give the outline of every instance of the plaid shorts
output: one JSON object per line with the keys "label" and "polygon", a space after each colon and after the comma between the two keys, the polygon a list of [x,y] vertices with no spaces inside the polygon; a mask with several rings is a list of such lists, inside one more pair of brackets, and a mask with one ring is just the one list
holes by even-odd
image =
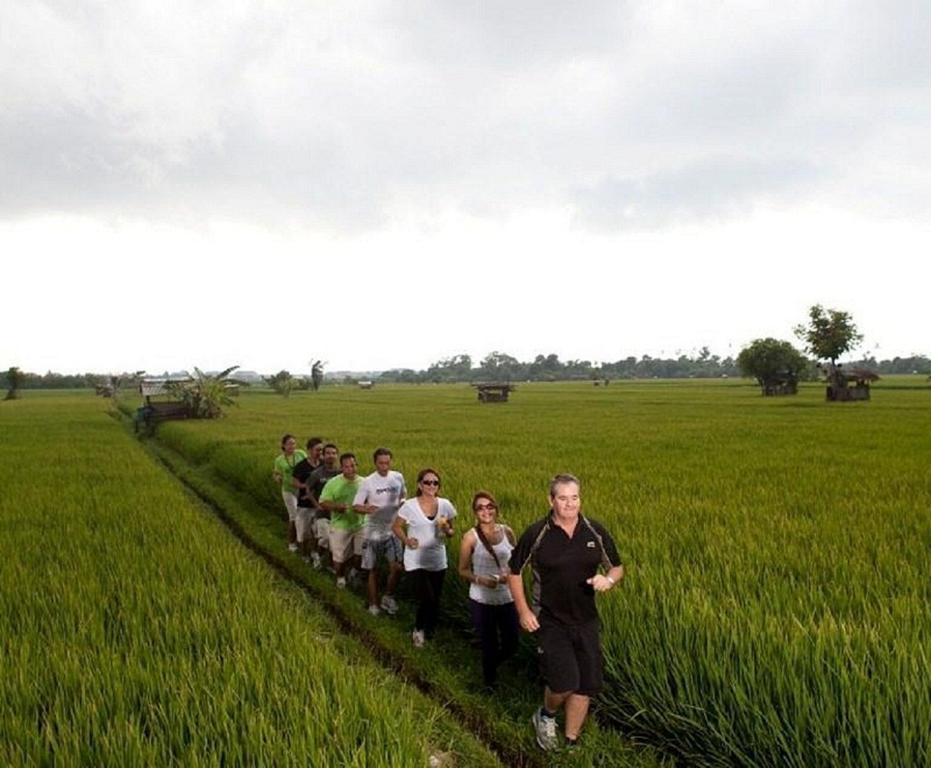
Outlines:
{"label": "plaid shorts", "polygon": [[364,540],[363,545],[362,560],[361,565],[363,569],[370,570],[376,567],[380,558],[390,563],[398,563],[402,561],[403,555],[403,547],[399,539],[393,534],[384,539]]}

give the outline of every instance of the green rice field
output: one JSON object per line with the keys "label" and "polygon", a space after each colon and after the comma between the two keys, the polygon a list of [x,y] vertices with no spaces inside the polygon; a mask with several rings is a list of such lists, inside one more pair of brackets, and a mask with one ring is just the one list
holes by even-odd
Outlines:
{"label": "green rice field", "polygon": [[[245,392],[223,420],[164,423],[150,447],[230,515],[264,548],[277,551],[298,579],[335,593],[328,581],[285,552],[281,501],[270,475],[282,433],[323,436],[358,454],[366,472],[375,446],[388,445],[409,482],[424,465],[438,469],[447,495],[467,521],[470,495],[480,487],[495,492],[507,521],[518,530],[546,512],[546,483],[553,473],[568,470],[582,477],[583,509],[612,530],[628,568],[622,587],[599,597],[609,676],[583,754],[568,764],[815,766],[928,766],[931,760],[931,390],[923,380],[880,381],[869,403],[825,404],[821,387],[807,385],[796,397],[760,398],[758,388],[736,381],[632,382],[520,385],[508,404],[479,404],[468,386],[326,387],[317,393]],[[21,671],[0,683],[0,734],[2,762],[33,763],[45,754],[140,755],[142,761],[197,755],[206,764],[220,751],[246,763],[260,744],[273,764],[300,739],[302,756],[317,746],[349,751],[338,739],[320,746],[291,721],[287,665],[272,650],[295,632],[312,649],[339,652],[320,640],[315,625],[332,627],[302,595],[278,583],[233,543],[231,534],[209,518],[91,397],[32,396],[0,406],[2,514],[3,667]],[[508,695],[492,703],[469,698],[476,671],[474,650],[450,633],[444,653],[428,647],[424,670],[450,703],[490,713],[497,741],[511,739],[519,754],[533,751],[527,719],[540,694],[526,654],[509,671]],[[363,686],[372,699],[347,694],[345,717],[371,723],[384,714],[377,685],[341,675],[326,698]],[[467,766],[483,746],[451,734],[447,745],[429,735],[404,742],[406,765],[425,765],[430,749],[446,749]],[[365,727],[365,737],[389,739],[436,704],[406,696],[395,727]],[[370,624],[376,638],[404,658],[412,657],[403,613],[400,621]],[[259,667],[283,686],[222,682],[221,669]],[[444,606],[449,623],[465,622],[464,589],[450,577]],[[174,681],[201,669],[201,659],[212,660],[211,673],[185,687]],[[361,597],[333,594],[333,601],[362,616]],[[50,478],[42,469],[52,445],[65,452]],[[352,674],[391,674],[362,664]],[[71,651],[77,637],[91,657]],[[43,653],[56,662],[46,673]]]}
{"label": "green rice field", "polygon": [[371,661],[364,645],[346,636],[304,592],[282,583],[171,479],[106,411],[105,404],[88,396],[38,395],[0,407],[0,762],[3,766],[270,765],[339,766],[426,766],[431,756],[465,765],[497,766],[501,763],[441,708]]}

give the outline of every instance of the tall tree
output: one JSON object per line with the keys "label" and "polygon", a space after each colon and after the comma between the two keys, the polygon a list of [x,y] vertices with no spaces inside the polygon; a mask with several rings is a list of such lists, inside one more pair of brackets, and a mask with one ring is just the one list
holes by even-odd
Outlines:
{"label": "tall tree", "polygon": [[795,327],[795,334],[805,343],[807,351],[819,360],[826,360],[830,362],[832,370],[836,367],[836,360],[846,352],[851,350],[863,339],[849,313],[834,309],[826,309],[820,304],[811,307],[809,311],[809,321],[807,325],[801,324]]}
{"label": "tall tree", "polygon": [[23,382],[24,376],[19,367],[15,366],[11,366],[8,370],[6,376],[8,386],[8,390],[4,399],[9,400],[18,398],[18,391]]}
{"label": "tall tree", "polygon": [[755,339],[738,354],[737,363],[744,375],[756,379],[761,388],[765,392],[766,385],[778,379],[798,379],[808,364],[807,359],[788,342],[771,338]]}

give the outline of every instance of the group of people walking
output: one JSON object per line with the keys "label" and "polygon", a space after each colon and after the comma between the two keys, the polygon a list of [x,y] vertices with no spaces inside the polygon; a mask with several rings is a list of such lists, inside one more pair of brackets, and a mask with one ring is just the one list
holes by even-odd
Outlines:
{"label": "group of people walking", "polygon": [[[481,647],[484,684],[494,688],[499,665],[517,650],[519,627],[535,635],[545,684],[543,704],[532,716],[536,740],[541,749],[556,750],[563,743],[557,734],[557,713],[564,709],[564,743],[575,744],[588,713],[590,697],[601,689],[603,665],[595,594],[612,589],[623,578],[623,568],[613,538],[600,524],[581,515],[580,481],[573,475],[559,474],[550,481],[549,492],[550,512],[518,537],[499,520],[499,504],[489,491],[477,491],[472,498],[473,525],[463,534],[459,548],[458,575],[469,583],[469,610]],[[409,499],[403,475],[392,468],[392,452],[380,447],[373,454],[374,472],[360,478],[356,456],[318,438],[309,439],[303,451],[290,433],[281,439],[281,453],[274,461],[273,478],[279,483],[289,522],[288,547],[320,570],[329,554],[338,590],[357,583],[366,572],[366,595],[370,614],[397,613],[395,590],[403,572],[410,581],[418,604],[411,639],[418,649],[433,637],[438,622],[441,594],[448,565],[447,544],[454,532],[455,506],[441,494],[441,476],[434,468],[418,471],[414,496]],[[529,566],[532,573],[531,601],[526,597],[522,572]],[[383,563],[388,573],[385,588],[379,600],[379,571]]]}

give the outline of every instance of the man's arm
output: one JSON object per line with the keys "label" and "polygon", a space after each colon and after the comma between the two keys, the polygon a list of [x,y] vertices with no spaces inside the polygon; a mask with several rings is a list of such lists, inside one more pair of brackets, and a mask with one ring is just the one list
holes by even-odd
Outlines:
{"label": "man's arm", "polygon": [[348,505],[337,502],[334,496],[334,487],[329,480],[321,492],[319,500],[319,505],[323,510],[331,512],[341,512],[345,511]]}
{"label": "man's arm", "polygon": [[624,569],[623,565],[619,565],[611,567],[607,574],[597,574],[586,581],[591,585],[596,592],[605,592],[612,588],[623,579],[624,573]]}
{"label": "man's arm", "polygon": [[519,572],[517,575],[512,572],[508,577],[508,585],[514,600],[520,623],[523,629],[528,632],[536,632],[539,628],[539,621],[527,602],[524,590],[523,580]]}
{"label": "man's arm", "polygon": [[586,581],[597,592],[604,592],[612,588],[623,579],[624,569],[615,542],[609,533],[599,524],[595,523],[601,537],[607,559],[612,566],[605,574],[597,574]]}
{"label": "man's arm", "polygon": [[353,501],[352,510],[359,514],[372,514],[380,509],[376,505],[367,503],[368,499],[368,490],[367,485],[364,481],[356,493]]}

